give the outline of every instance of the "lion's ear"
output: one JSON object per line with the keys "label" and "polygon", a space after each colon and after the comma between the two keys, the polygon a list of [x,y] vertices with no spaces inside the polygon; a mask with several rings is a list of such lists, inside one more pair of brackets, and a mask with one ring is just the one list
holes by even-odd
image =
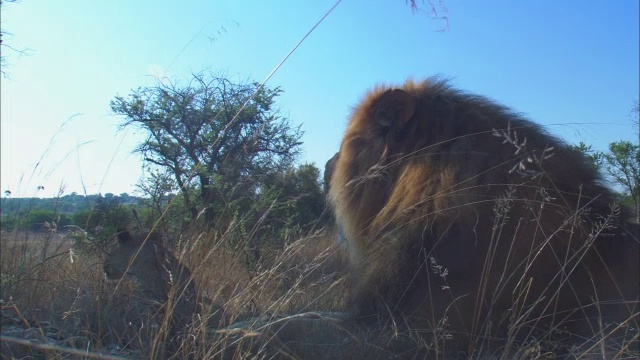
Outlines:
{"label": "lion's ear", "polygon": [[117,237],[119,242],[124,244],[125,243],[130,242],[132,237],[130,232],[126,229],[119,229],[117,233]]}
{"label": "lion's ear", "polygon": [[393,90],[388,90],[381,95],[377,102],[375,112],[375,120],[384,127],[389,128],[394,128],[398,131],[401,131],[408,120],[413,116],[416,107],[415,100],[411,94],[401,89],[391,89]]}

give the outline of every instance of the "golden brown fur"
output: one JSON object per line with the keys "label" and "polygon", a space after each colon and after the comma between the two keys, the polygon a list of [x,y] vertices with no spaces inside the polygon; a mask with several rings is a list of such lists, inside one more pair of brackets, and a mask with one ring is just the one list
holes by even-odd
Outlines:
{"label": "golden brown fur", "polygon": [[354,271],[354,305],[360,315],[376,314],[379,319],[405,320],[413,328],[453,334],[454,342],[480,344],[491,336],[523,340],[531,337],[565,339],[571,335],[587,336],[574,341],[596,343],[600,336],[611,337],[609,321],[629,322],[638,329],[638,226],[625,221],[631,217],[627,210],[616,206],[612,192],[602,185],[599,176],[584,157],[518,114],[485,98],[456,90],[436,77],[419,83],[409,81],[399,89],[380,85],[368,93],[354,111],[344,136],[334,171],[326,169],[331,180],[329,198],[348,244]]}
{"label": "golden brown fur", "polygon": [[153,301],[166,302],[173,291],[185,302],[195,304],[197,295],[194,283],[189,269],[184,265],[163,245],[162,240],[157,233],[132,234],[127,230],[118,231],[117,241],[105,256],[104,263],[105,276],[110,280],[119,280],[126,274],[136,279],[149,299]]}
{"label": "golden brown fur", "polygon": [[160,236],[156,233],[146,233],[132,234],[127,230],[118,231],[117,240],[109,250],[104,259],[104,270],[107,280],[118,280],[126,276],[134,279],[137,283],[143,298],[152,308],[148,309],[148,313],[156,313],[161,308],[160,314],[169,313],[174,331],[183,331],[187,325],[191,323],[193,317],[201,312],[201,306],[198,300],[197,291],[189,269],[178,260],[164,245]]}

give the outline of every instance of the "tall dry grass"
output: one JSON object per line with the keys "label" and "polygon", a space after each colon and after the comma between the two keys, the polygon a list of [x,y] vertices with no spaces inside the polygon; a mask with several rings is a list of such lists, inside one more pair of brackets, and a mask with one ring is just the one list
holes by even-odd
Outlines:
{"label": "tall dry grass", "polygon": [[[155,279],[139,279],[129,276],[119,282],[105,281],[102,268],[102,249],[73,248],[80,244],[74,234],[15,232],[2,234],[0,260],[2,275],[0,294],[2,300],[3,334],[8,327],[18,328],[58,340],[56,347],[47,346],[47,340],[25,346],[3,337],[2,356],[33,355],[51,358],[122,356],[128,358],[157,359],[203,359],[314,358],[321,354],[325,357],[382,358],[392,357],[449,359],[456,356],[443,351],[457,335],[448,331],[445,318],[435,329],[405,329],[402,324],[366,325],[351,321],[348,316],[347,299],[349,295],[347,253],[335,241],[335,234],[322,232],[303,237],[278,249],[265,250],[258,264],[250,268],[243,262],[243,256],[229,244],[230,234],[193,230],[175,241],[173,252],[181,263],[190,268],[201,308],[184,328],[175,329],[173,304],[177,304],[181,289],[172,289],[166,303],[150,302],[141,291],[145,282]],[[556,343],[551,333],[543,338],[529,337],[525,343],[514,338],[496,342],[489,327],[479,327],[473,350],[473,359],[544,359],[560,356],[554,349],[565,348],[565,344]],[[607,342],[586,338],[584,344],[564,352],[570,358],[600,358],[623,359],[638,358],[638,313],[636,308],[625,323],[615,329],[621,337],[607,338],[608,333],[601,334]],[[496,222],[508,216],[506,207],[496,205]],[[514,323],[513,334],[526,326]],[[446,271],[431,263],[433,273]],[[83,356],[69,354],[72,348]],[[512,234],[500,234],[507,240]]]}
{"label": "tall dry grass", "polygon": [[[344,309],[346,297],[346,286],[342,276],[345,264],[343,250],[338,247],[330,236],[319,234],[304,237],[266,255],[254,271],[250,271],[225,242],[225,236],[218,237],[203,232],[195,233],[181,240],[174,252],[179,260],[190,268],[199,293],[202,311],[194,316],[194,321],[185,329],[180,329],[179,344],[172,337],[177,333],[172,328],[170,304],[149,304],[140,291],[141,285],[139,279],[127,278],[117,283],[106,281],[103,277],[101,252],[75,251],[71,246],[73,240],[71,234],[2,233],[2,250],[1,254],[2,280],[1,292],[3,317],[22,323],[2,325],[18,325],[25,329],[33,328],[61,340],[65,344],[91,354],[106,353],[144,358],[215,358],[221,348],[215,343],[227,341],[216,335],[214,330],[248,318],[275,319],[284,315],[312,310],[317,311],[338,311]],[[46,350],[36,346],[27,351],[49,357],[63,356],[63,350]],[[175,301],[180,292],[169,293],[169,303]],[[41,253],[45,243],[50,245],[46,257]]]}

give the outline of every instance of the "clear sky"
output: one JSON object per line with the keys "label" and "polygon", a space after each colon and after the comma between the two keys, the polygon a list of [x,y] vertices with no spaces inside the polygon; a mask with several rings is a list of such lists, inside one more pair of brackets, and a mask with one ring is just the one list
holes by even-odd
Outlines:
{"label": "clear sky", "polygon": [[[414,14],[404,0],[344,0],[320,25],[266,85],[279,86],[286,92],[277,100],[282,111],[305,131],[302,162],[315,162],[320,168],[337,150],[351,107],[376,83],[402,83],[407,77],[422,78],[439,73],[451,78],[453,85],[494,99],[521,112],[571,144],[583,141],[603,151],[611,141],[624,140],[639,141],[630,111],[639,94],[639,42],[638,0],[599,2],[543,0],[535,1],[490,0],[478,1],[442,0],[449,23],[430,17],[427,10]],[[283,0],[273,1],[192,0],[178,1],[138,0],[132,1],[24,0],[2,6],[2,28],[12,34],[3,40],[16,49],[33,49],[22,57],[2,47],[10,77],[1,79],[1,191],[12,190],[12,197],[32,196],[53,197],[61,187],[68,193],[133,193],[142,173],[141,159],[131,152],[144,133],[116,130],[122,119],[110,113],[109,102],[116,95],[128,95],[133,88],[154,84],[154,76],[168,76],[176,80],[187,79],[190,73],[205,70],[222,71],[235,80],[264,80],[274,67],[336,1],[332,0],[298,1]]]}

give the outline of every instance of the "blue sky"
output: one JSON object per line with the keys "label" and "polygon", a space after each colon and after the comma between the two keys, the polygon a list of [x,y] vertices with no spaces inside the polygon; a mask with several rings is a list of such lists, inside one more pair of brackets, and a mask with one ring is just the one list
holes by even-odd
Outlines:
{"label": "blue sky", "polygon": [[[428,9],[414,14],[404,0],[344,0],[320,25],[266,85],[279,86],[285,91],[277,102],[284,114],[305,131],[302,162],[314,162],[321,168],[337,149],[351,109],[367,89],[378,83],[401,83],[408,77],[418,79],[439,73],[451,78],[455,86],[490,97],[522,113],[571,144],[583,141],[603,151],[612,140],[639,140],[630,110],[639,96],[639,10],[637,1],[596,2],[543,0],[537,1],[442,1],[448,22],[430,17]],[[24,0],[2,6],[2,28],[12,34],[3,40],[12,47],[33,49],[25,56],[1,49],[7,58],[9,78],[1,79],[1,154],[0,189],[12,191],[12,196],[54,196],[62,186],[64,193],[135,193],[134,186],[142,175],[141,159],[130,151],[143,139],[143,133],[116,130],[122,119],[110,113],[109,102],[116,95],[128,95],[133,88],[155,84],[154,76],[167,76],[176,80],[187,79],[191,73],[206,70],[225,73],[234,80],[264,80],[286,54],[335,2],[331,0],[301,1],[151,1]]]}

